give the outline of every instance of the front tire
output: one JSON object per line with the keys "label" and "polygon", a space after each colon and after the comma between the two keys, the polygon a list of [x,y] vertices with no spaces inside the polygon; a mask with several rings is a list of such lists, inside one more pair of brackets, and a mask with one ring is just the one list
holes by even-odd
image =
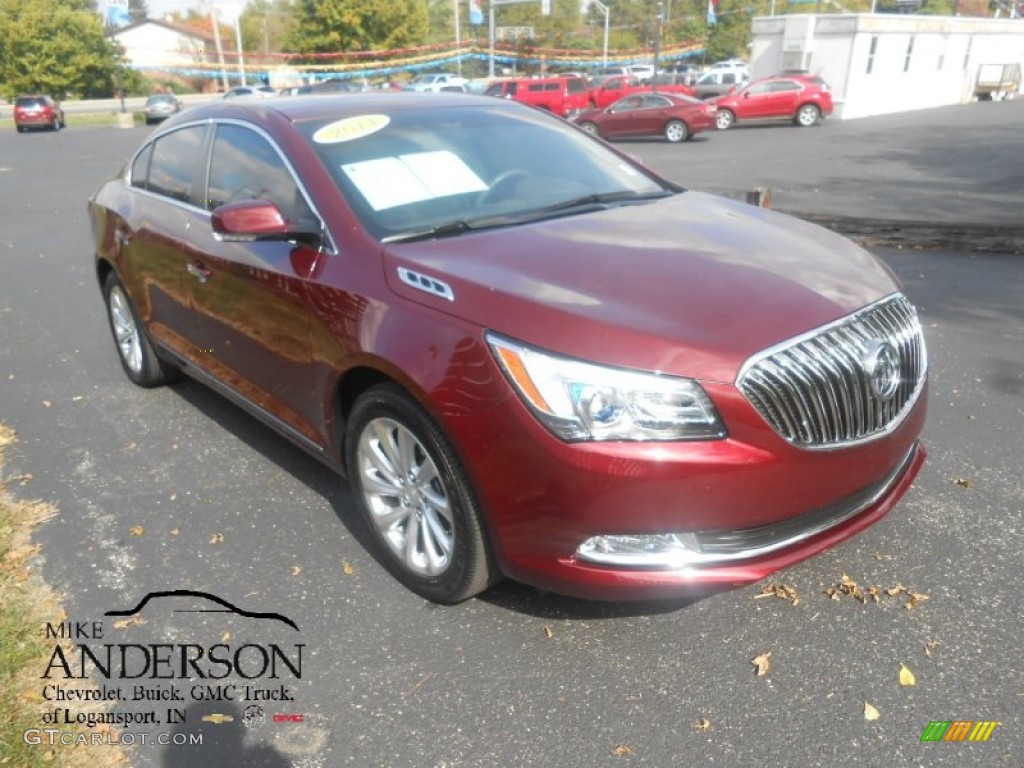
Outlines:
{"label": "front tire", "polygon": [[717,111],[716,120],[716,126],[718,130],[726,130],[734,124],[735,120],[735,115],[730,110],[721,108]]}
{"label": "front tire", "polygon": [[665,125],[664,134],[666,140],[671,143],[679,143],[685,141],[689,135],[688,129],[685,123],[679,120],[671,120]]}
{"label": "front tire", "polygon": [[579,124],[582,129],[591,135],[598,136],[599,134],[598,128],[596,124],[590,121],[584,121]]}
{"label": "front tire", "polygon": [[363,513],[369,528],[382,550],[390,572],[411,590],[433,602],[452,604],[481,593],[494,581],[495,574],[482,525],[478,501],[457,455],[437,424],[403,389],[391,383],[372,387],[355,401],[346,432],[346,462],[354,491],[361,501]]}
{"label": "front tire", "polygon": [[796,115],[794,122],[801,127],[812,127],[818,123],[820,116],[818,108],[810,104],[805,104],[800,107]]}
{"label": "front tire", "polygon": [[107,308],[108,318],[122,367],[130,380],[140,387],[149,388],[159,386],[175,378],[176,369],[158,357],[143,329],[137,313],[122,284],[115,273],[111,271],[104,282],[103,293]]}

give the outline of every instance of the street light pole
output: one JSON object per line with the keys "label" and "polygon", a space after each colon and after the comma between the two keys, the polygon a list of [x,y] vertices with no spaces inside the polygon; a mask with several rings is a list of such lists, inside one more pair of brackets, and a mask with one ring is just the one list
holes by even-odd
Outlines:
{"label": "street light pole", "polygon": [[609,29],[610,7],[599,0],[591,0],[591,4],[604,14],[604,28],[603,51],[603,63],[607,66],[608,58],[608,47]]}

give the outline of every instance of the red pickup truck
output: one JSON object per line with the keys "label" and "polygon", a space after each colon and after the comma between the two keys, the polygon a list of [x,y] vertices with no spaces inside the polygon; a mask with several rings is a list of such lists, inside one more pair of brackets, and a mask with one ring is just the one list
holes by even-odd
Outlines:
{"label": "red pickup truck", "polygon": [[[641,85],[637,78],[624,75],[619,75],[604,78],[594,87],[589,90],[590,103],[597,108],[603,108],[623,97],[637,93],[651,92],[655,87],[649,85]],[[660,84],[656,86],[658,92],[672,93],[693,96],[695,91],[693,87],[680,84]]]}

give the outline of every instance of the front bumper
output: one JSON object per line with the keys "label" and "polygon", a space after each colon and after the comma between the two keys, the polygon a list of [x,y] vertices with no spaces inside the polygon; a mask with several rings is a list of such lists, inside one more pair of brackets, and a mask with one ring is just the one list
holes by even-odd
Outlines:
{"label": "front bumper", "polygon": [[[671,598],[754,582],[832,546],[868,527],[888,513],[908,489],[927,455],[917,440],[924,422],[927,396],[924,390],[904,421],[895,430],[867,443],[826,451],[810,451],[793,446],[776,435],[732,384],[705,385],[731,432],[726,440],[666,443],[593,442],[566,444],[549,435],[514,396],[483,414],[460,417],[450,425],[487,511],[486,523],[498,563],[508,577],[564,594],[591,599],[625,600]],[[579,556],[580,546],[593,537],[692,534],[700,544],[701,555],[668,565],[614,565]]]}

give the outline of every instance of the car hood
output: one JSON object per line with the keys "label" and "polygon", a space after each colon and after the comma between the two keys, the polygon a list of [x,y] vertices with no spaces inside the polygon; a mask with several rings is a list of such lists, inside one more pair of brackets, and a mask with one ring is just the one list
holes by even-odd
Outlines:
{"label": "car hood", "polygon": [[[667,372],[710,381],[734,381],[741,365],[750,355],[835,320],[899,289],[888,268],[853,243],[828,231],[784,215],[697,192],[685,192],[659,201],[429,241],[389,244],[384,251],[385,276],[395,293],[526,343],[577,358],[638,369]],[[442,281],[451,293],[411,286],[400,277],[401,268],[412,270],[425,281]]]}

